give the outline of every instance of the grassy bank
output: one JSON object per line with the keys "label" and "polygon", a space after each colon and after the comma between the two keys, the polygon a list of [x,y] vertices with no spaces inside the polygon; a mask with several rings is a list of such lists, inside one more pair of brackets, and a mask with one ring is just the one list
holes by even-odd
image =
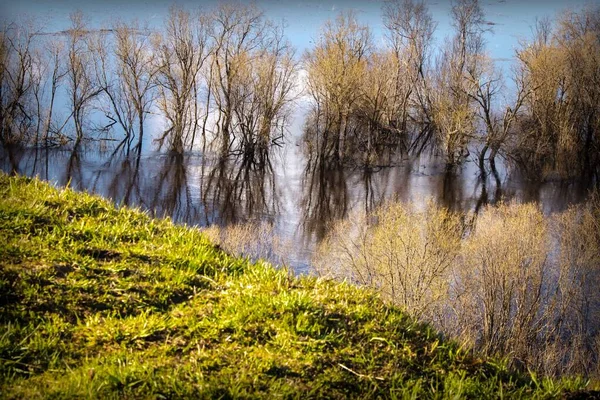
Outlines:
{"label": "grassy bank", "polygon": [[374,293],[348,285],[307,277],[295,278],[262,262],[254,264],[230,256],[211,245],[199,231],[150,218],[139,211],[115,208],[106,200],[68,190],[57,190],[39,181],[0,175],[0,398],[182,398],[293,397],[362,398],[559,397],[582,388],[582,382],[541,379],[509,371],[497,360],[479,358],[439,338],[434,330],[414,322],[398,309],[386,305]]}

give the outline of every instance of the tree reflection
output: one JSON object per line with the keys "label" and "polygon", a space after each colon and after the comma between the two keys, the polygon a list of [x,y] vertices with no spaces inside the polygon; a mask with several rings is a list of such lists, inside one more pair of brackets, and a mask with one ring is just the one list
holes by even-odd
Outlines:
{"label": "tree reflection", "polygon": [[276,187],[275,175],[268,151],[255,151],[251,153],[242,153],[238,155],[227,153],[220,155],[204,179],[202,200],[205,209],[210,212],[205,213],[205,224],[209,225],[214,223],[225,225],[242,222],[252,219],[270,220],[278,212],[280,202]]}
{"label": "tree reflection", "polygon": [[180,153],[171,152],[164,156],[162,165],[157,174],[153,179],[152,188],[153,196],[150,197],[150,209],[154,210],[154,213],[159,216],[169,216],[176,222],[189,222],[198,220],[199,214],[199,210],[198,205],[194,205],[190,185],[188,178],[187,157]]}
{"label": "tree reflection", "polygon": [[86,187],[85,179],[83,179],[80,149],[81,142],[77,140],[74,145],[70,152],[66,166],[64,180],[65,184],[67,184],[75,189],[80,190]]}
{"label": "tree reflection", "polygon": [[349,197],[346,172],[340,163],[319,155],[311,154],[308,159],[302,183],[304,191],[300,206],[303,211],[303,217],[302,226],[307,239],[314,237],[317,241],[322,240],[327,232],[327,226],[329,222],[346,217],[348,210],[348,201]]}
{"label": "tree reflection", "polygon": [[482,173],[478,178],[478,182],[476,186],[476,191],[481,185],[481,190],[476,203],[474,210],[475,215],[479,214],[479,211],[485,206],[489,204],[494,204],[502,200],[504,194],[499,174],[494,167],[492,170],[492,175],[494,179],[495,187],[494,192],[491,197],[488,188],[488,175]]}
{"label": "tree reflection", "polygon": [[358,172],[358,179],[360,182],[363,193],[363,205],[366,213],[368,214],[384,204],[387,198],[391,174],[391,168],[387,168],[369,167],[368,166],[361,168]]}
{"label": "tree reflection", "polygon": [[2,142],[1,153],[2,165],[2,169],[11,175],[15,175],[19,173],[19,167],[20,163],[23,153],[19,147],[19,146],[9,144]]}
{"label": "tree reflection", "polygon": [[450,210],[460,211],[464,209],[464,200],[463,181],[457,177],[457,176],[452,170],[446,170],[443,176],[440,199],[442,204],[443,205]]}
{"label": "tree reflection", "polygon": [[110,170],[111,178],[107,185],[107,193],[110,198],[118,200],[120,204],[127,206],[140,203],[144,204],[144,197],[142,193],[141,178],[140,180],[141,149],[138,144],[132,152],[130,149],[131,142],[126,139],[120,143],[111,155],[105,165],[105,169]]}

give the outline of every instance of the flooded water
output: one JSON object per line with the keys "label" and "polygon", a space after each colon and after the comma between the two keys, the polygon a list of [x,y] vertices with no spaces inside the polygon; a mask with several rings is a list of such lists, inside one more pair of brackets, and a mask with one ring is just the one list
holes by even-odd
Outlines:
{"label": "flooded water", "polygon": [[115,151],[117,141],[81,145],[76,149],[0,149],[0,165],[3,171],[39,177],[59,186],[70,185],[73,189],[88,191],[113,200],[115,204],[139,207],[158,217],[168,216],[178,223],[202,227],[214,224],[222,226],[252,221],[273,223],[275,235],[294,244],[287,260],[297,273],[309,272],[311,252],[325,235],[331,222],[346,217],[354,209],[370,210],[391,199],[407,202],[421,202],[431,198],[453,210],[477,211],[485,204],[500,201],[538,202],[546,214],[561,210],[583,199],[587,191],[583,184],[559,181],[536,183],[521,177],[518,170],[501,168],[499,174],[482,177],[476,163],[471,160],[455,173],[447,174],[442,161],[430,155],[413,158],[394,158],[388,167],[367,168],[332,165],[308,154],[302,140],[301,128],[304,116],[297,115],[290,133],[281,147],[273,148],[264,167],[244,161],[243,157],[234,155],[221,156],[211,152],[192,151],[182,156],[159,151],[149,141],[140,154],[126,151],[123,147]]}
{"label": "flooded water", "polygon": [[[430,198],[454,210],[478,210],[485,204],[501,200],[539,203],[546,214],[561,210],[585,197],[586,187],[577,183],[555,181],[541,184],[524,179],[518,171],[500,167],[499,174],[482,176],[475,162],[469,161],[459,170],[450,174],[445,172],[443,161],[429,154],[414,158],[395,157],[377,168],[342,166],[324,162],[308,153],[302,139],[302,128],[307,109],[300,106],[282,147],[272,149],[267,162],[262,167],[239,156],[196,150],[181,156],[158,151],[149,139],[139,154],[117,147],[118,141],[83,144],[74,149],[0,149],[0,168],[4,171],[43,178],[55,184],[92,192],[111,199],[117,204],[140,207],[156,217],[168,216],[176,222],[195,226],[228,225],[253,221],[273,223],[275,234],[295,244],[288,260],[298,273],[308,272],[312,252],[332,222],[347,216],[355,209],[371,210],[389,199],[420,202]],[[168,13],[168,4],[144,4],[142,8],[135,2],[115,8],[112,1],[80,4],[71,0],[59,3],[45,1],[8,3],[0,7],[5,20],[16,21],[25,16],[37,18],[46,33],[59,33],[70,26],[69,14],[80,7],[89,20],[89,28],[107,28],[115,19],[130,20],[136,17],[153,29],[162,26]],[[321,26],[343,9],[356,10],[359,19],[370,27],[377,42],[383,42],[384,32],[380,2],[349,2],[343,7],[336,1],[309,1],[301,2],[258,0],[257,5],[274,21],[286,21],[286,35],[297,50],[298,57],[306,50],[313,47]],[[509,68],[514,60],[514,49],[520,40],[530,35],[532,25],[538,16],[551,15],[564,7],[560,1],[546,1],[543,5],[501,0],[483,4],[488,26],[495,27],[486,31],[490,54],[502,68]],[[434,21],[439,23],[434,37],[436,45],[444,43],[451,32],[450,3],[428,3]],[[159,134],[162,124],[149,118],[147,129]],[[186,0],[178,3],[187,8],[194,8],[197,2]],[[208,10],[220,2],[208,0],[201,3]],[[579,7],[585,1],[577,0]]]}

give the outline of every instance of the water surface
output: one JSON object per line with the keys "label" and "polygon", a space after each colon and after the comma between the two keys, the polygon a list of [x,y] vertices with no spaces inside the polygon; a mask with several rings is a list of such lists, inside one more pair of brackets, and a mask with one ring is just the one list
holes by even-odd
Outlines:
{"label": "water surface", "polygon": [[538,202],[546,214],[563,210],[570,204],[580,202],[587,193],[586,184],[570,181],[535,182],[522,177],[518,169],[502,167],[496,175],[490,173],[483,175],[472,159],[456,172],[446,173],[442,159],[430,154],[414,157],[397,156],[389,160],[390,167],[373,167],[343,166],[323,161],[307,152],[302,139],[303,114],[298,112],[283,146],[272,148],[264,165],[258,165],[234,154],[222,155],[209,151],[194,150],[184,155],[179,155],[157,150],[150,140],[145,144],[141,153],[127,151],[127,146],[117,147],[118,141],[83,143],[75,149],[33,149],[1,148],[0,153],[0,167],[3,171],[39,177],[60,186],[68,185],[77,190],[87,191],[109,198],[117,204],[138,207],[157,217],[169,216],[177,223],[203,227],[215,224],[224,226],[252,221],[273,224],[275,234],[294,244],[287,260],[299,274],[309,271],[310,257],[317,243],[325,236],[331,223],[349,216],[353,210],[369,211],[389,200],[420,203],[430,198],[452,210],[478,212],[486,204],[501,201]]}

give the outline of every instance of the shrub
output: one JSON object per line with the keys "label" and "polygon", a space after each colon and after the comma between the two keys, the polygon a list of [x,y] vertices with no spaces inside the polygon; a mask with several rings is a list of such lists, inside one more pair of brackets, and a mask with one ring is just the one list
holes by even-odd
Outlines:
{"label": "shrub", "polygon": [[356,212],[347,219],[336,222],[318,249],[313,264],[318,274],[375,288],[387,300],[402,307],[417,318],[432,323],[444,333],[485,354],[507,357],[515,365],[553,375],[573,375],[600,376],[598,369],[600,354],[600,292],[600,195],[593,195],[586,203],[572,207],[563,213],[545,217],[538,205],[512,203],[486,207],[476,217],[469,231],[463,221],[472,220],[466,216],[450,212],[429,201],[420,210],[418,204],[389,203],[369,215],[364,212]]}
{"label": "shrub", "polygon": [[340,222],[333,227],[331,232],[319,247],[313,264],[319,274],[340,278],[347,278],[359,284],[377,288],[390,301],[401,306],[418,318],[433,320],[439,318],[440,306],[447,300],[450,268],[459,253],[463,225],[459,216],[444,209],[436,207],[430,200],[420,211],[416,204],[404,205],[400,203],[390,203],[379,209],[370,217],[363,212],[357,212],[348,219]]}

